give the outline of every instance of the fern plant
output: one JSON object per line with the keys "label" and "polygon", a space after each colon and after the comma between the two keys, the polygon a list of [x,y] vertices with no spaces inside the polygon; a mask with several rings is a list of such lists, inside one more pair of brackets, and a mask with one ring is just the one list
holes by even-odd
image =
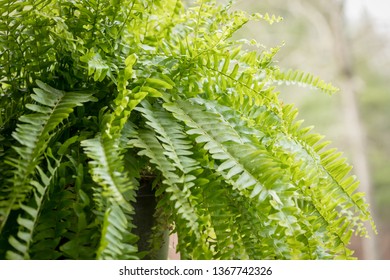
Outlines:
{"label": "fern plant", "polygon": [[[295,83],[308,85],[331,94],[337,89],[318,78],[297,70],[282,71],[273,60],[280,47],[249,50],[245,44],[260,45],[252,41],[232,39],[232,35],[250,20],[272,23],[280,19],[274,16],[231,11],[231,4],[222,7],[211,0],[201,0],[187,7],[181,0],[56,0],[5,0],[1,3],[0,82],[0,258],[15,259],[125,259],[156,258],[166,231],[178,233],[178,249],[182,259],[320,259],[351,258],[353,252],[347,248],[352,234],[366,236],[365,221],[373,223],[362,193],[357,192],[358,183],[341,153],[327,147],[329,143],[296,120],[297,109],[280,101],[276,87],[280,83]],[[146,233],[136,229],[135,210],[142,188],[152,188],[155,197],[154,224],[147,248],[137,246]]]}

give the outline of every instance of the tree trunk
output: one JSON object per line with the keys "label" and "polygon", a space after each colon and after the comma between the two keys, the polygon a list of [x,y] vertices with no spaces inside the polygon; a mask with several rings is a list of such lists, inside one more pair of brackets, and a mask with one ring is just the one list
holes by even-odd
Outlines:
{"label": "tree trunk", "polygon": [[[372,207],[372,187],[366,152],[365,135],[360,119],[359,114],[358,104],[356,96],[357,90],[355,83],[356,79],[353,66],[353,61],[350,48],[351,46],[345,33],[344,8],[344,1],[337,0],[332,3],[337,7],[330,12],[330,23],[333,33],[334,52],[339,65],[341,81],[341,91],[344,118],[345,122],[345,135],[351,151],[352,163],[360,181],[360,190],[365,192],[367,201]],[[370,238],[361,239],[362,254],[361,258],[366,259],[376,259],[376,234],[372,231],[370,223],[366,225],[370,236]],[[371,209],[373,217],[374,216],[373,209]]]}

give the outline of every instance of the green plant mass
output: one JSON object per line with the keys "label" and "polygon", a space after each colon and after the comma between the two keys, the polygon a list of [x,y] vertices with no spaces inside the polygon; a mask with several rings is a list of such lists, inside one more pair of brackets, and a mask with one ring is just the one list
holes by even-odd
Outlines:
{"label": "green plant mass", "polygon": [[[279,99],[277,89],[278,83],[301,83],[331,94],[336,91],[334,87],[311,75],[297,70],[283,72],[273,60],[280,47],[267,49],[253,41],[232,39],[233,34],[250,20],[259,21],[261,26],[280,20],[275,16],[257,14],[251,15],[205,0],[188,5],[180,0],[5,0],[0,2],[0,83],[0,259],[124,259],[157,258],[167,232],[178,234],[178,249],[182,259],[319,259],[352,258],[352,251],[347,248],[352,234],[366,236],[365,220],[373,223],[362,193],[357,192],[358,182],[350,173],[351,168],[337,150],[327,148],[329,143],[296,120],[297,110]],[[150,235],[135,220],[143,220],[142,209],[149,208],[154,217]],[[156,203],[151,206],[140,205],[141,190],[150,189]],[[145,237],[147,246],[139,245]]]}

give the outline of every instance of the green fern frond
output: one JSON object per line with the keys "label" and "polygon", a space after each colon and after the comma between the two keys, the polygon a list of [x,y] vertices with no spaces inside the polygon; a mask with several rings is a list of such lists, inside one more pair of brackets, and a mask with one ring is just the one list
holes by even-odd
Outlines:
{"label": "green fern frond", "polygon": [[[92,199],[90,196],[93,190],[94,185],[91,180],[85,172],[87,167],[83,165],[84,156],[79,161],[68,154],[69,161],[68,170],[72,170],[73,177],[71,181],[66,183],[63,190],[57,191],[58,195],[52,195],[48,207],[52,212],[56,213],[57,217],[61,215],[61,210],[51,208],[59,201],[65,205],[60,209],[69,214],[61,219],[65,225],[56,225],[53,227],[60,229],[57,237],[54,233],[52,237],[56,238],[61,237],[59,250],[63,258],[67,258],[79,260],[82,259],[92,259],[96,258],[96,250],[99,240],[99,227],[95,215],[91,211],[94,207]],[[45,251],[41,250],[38,251],[34,250],[35,258],[39,259],[43,257]],[[65,142],[61,147],[68,146]]]}
{"label": "green fern frond", "polygon": [[[310,129],[300,127],[300,123],[295,124],[296,111],[290,106],[283,108],[284,114],[283,119],[274,113],[268,114],[266,109],[250,109],[250,114],[246,115],[246,108],[237,104],[236,118],[243,113],[241,117],[242,121],[249,122],[245,125],[253,128],[248,132],[253,136],[257,135],[257,140],[266,143],[267,149],[284,162],[284,166],[291,166],[293,180],[304,196],[309,196],[316,213],[317,218],[309,221],[320,221],[334,234],[336,239],[328,242],[342,242],[345,246],[352,228],[359,233],[363,227],[361,222],[354,221],[350,223],[344,223],[344,228],[333,226],[345,219],[341,216],[334,216],[340,206],[344,204],[344,208],[359,216],[362,222],[369,217],[367,206],[361,201],[357,201],[359,194],[355,198],[353,193],[358,185],[354,178],[348,175],[351,169],[334,149],[322,151],[330,142],[318,142],[323,138],[321,135],[309,133]],[[334,254],[346,252],[344,247],[340,247],[342,251]],[[292,167],[291,162],[296,162],[298,166]],[[227,111],[222,109],[218,107],[218,111]],[[264,129],[271,126],[272,130]],[[274,141],[268,142],[273,137]],[[364,235],[364,231],[360,232]]]}
{"label": "green fern frond", "polygon": [[291,70],[291,69],[286,72],[276,69],[271,72],[269,79],[271,83],[275,83],[282,84],[280,83],[291,84],[296,84],[304,86],[307,86],[318,89],[328,94],[333,94],[340,90],[331,84],[325,82],[319,78],[309,73],[298,70]]}
{"label": "green fern frond", "polygon": [[[245,236],[247,236],[253,231],[239,223],[239,217],[241,217],[243,213],[241,210],[234,206],[235,203],[239,204],[248,200],[237,195],[218,175],[211,173],[208,176],[205,171],[204,177],[209,178],[209,182],[203,185],[204,189],[203,194],[202,206],[205,207],[205,212],[209,214],[204,216],[208,218],[208,228],[209,236],[208,238],[210,246],[214,249],[213,259],[249,259],[251,254],[250,249],[245,244]],[[256,223],[259,221],[252,220]],[[213,172],[211,169],[209,172]]]}
{"label": "green fern frond", "polygon": [[[263,189],[262,184],[254,177],[252,172],[242,165],[236,157],[232,155],[232,150],[239,146],[244,146],[244,141],[236,131],[218,115],[207,111],[198,105],[183,101],[172,104],[165,104],[164,107],[169,111],[179,120],[184,122],[189,128],[186,134],[193,135],[197,135],[194,140],[198,143],[205,143],[204,149],[208,151],[214,159],[220,161],[216,169],[226,180],[230,181],[234,188],[244,192],[249,196],[248,190]],[[231,180],[234,176],[239,177],[235,180]]]}
{"label": "green fern frond", "polygon": [[142,106],[135,109],[140,112],[141,112],[146,120],[146,124],[152,128],[158,135],[157,137],[162,144],[165,150],[164,154],[174,162],[175,167],[179,169],[184,174],[189,174],[194,170],[199,168],[199,164],[191,157],[192,154],[191,149],[192,147],[191,142],[183,131],[183,127],[180,126],[171,115],[171,114],[159,108],[153,108],[147,101],[143,101]]}
{"label": "green fern frond", "polygon": [[109,73],[108,72],[111,68],[103,59],[99,53],[95,53],[93,49],[91,49],[88,53],[81,57],[80,56],[80,61],[84,62],[88,64],[88,75],[90,76],[94,75],[93,76],[94,81],[103,81]]}
{"label": "green fern frond", "polygon": [[91,93],[79,92],[66,92],[55,89],[44,83],[37,81],[38,88],[33,89],[35,93],[30,96],[37,104],[27,104],[26,107],[35,113],[24,115],[19,118],[19,123],[15,131],[12,135],[22,146],[14,148],[20,158],[8,158],[7,161],[14,169],[14,176],[9,185],[10,193],[7,201],[2,201],[0,208],[0,232],[1,232],[11,210],[19,208],[19,203],[23,203],[26,197],[33,188],[30,181],[32,175],[35,171],[50,140],[53,136],[57,127],[73,112],[73,108],[77,106],[81,106],[83,103],[96,100]]}
{"label": "green fern frond", "polygon": [[277,16],[273,14],[269,15],[271,14],[265,13],[264,15],[256,13],[251,16],[251,19],[255,19],[257,20],[261,19],[266,21],[267,22],[272,25],[274,23],[278,23],[282,21],[284,19],[280,16]]}
{"label": "green fern frond", "polygon": [[132,227],[131,221],[124,212],[121,205],[120,207],[114,200],[106,209],[103,219],[101,237],[100,243],[97,252],[96,259],[108,259],[115,260],[119,259],[126,260],[138,259],[137,255],[138,251],[136,246],[134,245],[138,239],[129,231]]}
{"label": "green fern frond", "polygon": [[103,188],[104,195],[110,200],[114,201],[121,206],[123,210],[129,213],[134,212],[130,202],[135,201],[134,197],[135,185],[126,175],[123,171],[123,168],[120,160],[120,155],[118,151],[118,145],[114,139],[110,139],[106,137],[98,136],[96,138],[85,140],[81,142],[82,147],[87,155],[91,160],[89,163],[91,169],[90,170],[93,180]]}
{"label": "green fern frond", "polygon": [[53,167],[48,159],[47,161],[50,173],[48,177],[38,165],[36,168],[39,175],[39,180],[32,180],[30,184],[34,187],[33,192],[33,196],[29,204],[21,204],[20,207],[24,212],[18,216],[17,221],[19,229],[16,235],[9,237],[9,243],[14,248],[6,253],[6,259],[30,259],[30,255],[34,246],[33,242],[38,242],[35,238],[39,224],[39,220],[44,206],[44,202],[53,183],[57,178],[56,176],[61,164],[60,160],[54,159],[54,165]]}
{"label": "green fern frond", "polygon": [[[143,156],[143,155],[147,156],[150,160],[161,172],[164,178],[163,182],[165,186],[164,192],[170,193],[170,199],[175,201],[175,207],[182,218],[188,222],[188,228],[196,234],[199,232],[197,231],[198,225],[198,218],[195,213],[191,210],[192,208],[189,200],[189,192],[188,188],[192,185],[190,181],[194,179],[192,176],[180,176],[174,172],[175,170],[175,166],[165,155],[165,150],[159,142],[154,132],[149,130],[139,130],[137,133],[137,139],[131,140],[131,144],[141,149],[138,153],[138,155]],[[162,192],[163,190],[158,191]]]}
{"label": "green fern frond", "polygon": [[94,190],[94,199],[97,209],[102,215],[101,241],[97,253],[97,258],[102,259],[116,259],[137,258],[137,250],[135,245],[136,237],[130,233],[133,227],[132,218],[134,211],[132,204],[135,200],[135,195],[136,185],[127,176],[123,169],[123,166],[118,149],[117,140],[106,137],[98,136],[96,138],[85,140],[81,142],[85,152],[90,159],[89,165],[92,178],[98,186]]}

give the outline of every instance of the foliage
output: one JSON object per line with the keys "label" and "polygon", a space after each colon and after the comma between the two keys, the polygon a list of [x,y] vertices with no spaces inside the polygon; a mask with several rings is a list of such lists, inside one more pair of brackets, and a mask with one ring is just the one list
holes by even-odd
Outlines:
{"label": "foliage", "polygon": [[250,15],[204,0],[186,8],[180,0],[120,0],[28,1],[1,1],[0,88],[0,235],[0,257],[12,259],[136,259],[144,256],[137,248],[138,237],[134,232],[134,204],[137,200],[137,190],[146,177],[151,178],[156,193],[158,221],[154,228],[150,256],[161,246],[161,233],[172,225],[179,238],[178,249],[183,259],[327,259],[352,257],[348,245],[352,234],[367,235],[362,221],[372,220],[362,194],[355,192],[359,183],[348,172],[352,169],[335,149],[326,149],[327,143],[296,120],[297,110],[279,101],[275,85],[281,82],[303,83],[333,93],[335,88],[312,76],[298,71],[283,72],[272,60],[279,48],[247,50],[242,46],[256,42],[230,39],[235,32],[250,20],[273,22],[280,19],[267,15]]}

